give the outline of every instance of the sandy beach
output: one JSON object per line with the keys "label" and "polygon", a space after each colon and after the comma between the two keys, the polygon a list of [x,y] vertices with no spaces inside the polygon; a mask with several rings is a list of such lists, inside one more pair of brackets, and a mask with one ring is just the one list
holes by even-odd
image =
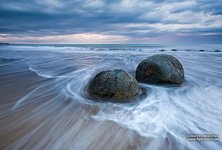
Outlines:
{"label": "sandy beach", "polygon": [[[94,106],[85,105],[78,102],[73,102],[73,100],[58,95],[56,91],[47,92],[43,95],[39,94],[33,97],[28,98],[26,101],[32,101],[21,107],[22,108],[13,109],[17,102],[26,96],[38,87],[42,85],[50,84],[53,79],[45,79],[28,70],[27,65],[20,65],[16,64],[15,60],[10,60],[4,59],[0,70],[1,74],[0,82],[1,86],[0,90],[1,92],[0,96],[1,102],[1,119],[0,124],[1,128],[0,145],[0,149],[10,149],[14,147],[19,147],[22,149],[32,149],[34,146],[40,149],[44,149],[63,146],[61,148],[69,149],[72,145],[76,148],[93,149],[102,149],[109,144],[112,149],[118,148],[127,149],[134,149],[142,141],[147,141],[132,130],[126,129],[111,121],[96,121],[90,118],[90,116],[98,113],[98,107]],[[56,103],[51,100],[58,96]],[[41,143],[39,147],[35,145],[40,142]],[[7,72],[4,70],[10,70],[13,72]],[[46,132],[50,131],[50,135]],[[42,110],[36,110],[37,108]],[[104,137],[106,141],[103,141]],[[75,140],[75,146],[73,145]],[[53,139],[56,140],[52,142]],[[38,129],[38,131],[34,130]]]}
{"label": "sandy beach", "polygon": [[[60,46],[5,46],[0,48],[0,130],[0,149],[78,149],[85,150],[90,149],[105,150],[122,149],[120,150],[151,149],[219,149],[222,145],[221,141],[213,142],[209,141],[195,142],[191,142],[186,139],[187,134],[215,134],[222,135],[221,122],[222,111],[221,107],[222,101],[222,96],[221,92],[222,86],[222,65],[222,52],[214,52],[214,49],[210,49],[203,52],[193,49],[179,49],[175,51],[165,48],[165,51],[161,51],[162,48],[131,48],[125,47],[123,51],[122,48],[96,48]],[[185,83],[179,86],[139,84],[144,89],[147,95],[135,103],[127,103],[123,104],[110,102],[101,102],[91,98],[87,94],[86,88],[90,79],[97,73],[102,70],[117,68],[125,69],[133,75],[135,75],[135,69],[139,62],[145,58],[158,53],[165,53],[173,55],[179,59],[184,66],[185,72]]]}

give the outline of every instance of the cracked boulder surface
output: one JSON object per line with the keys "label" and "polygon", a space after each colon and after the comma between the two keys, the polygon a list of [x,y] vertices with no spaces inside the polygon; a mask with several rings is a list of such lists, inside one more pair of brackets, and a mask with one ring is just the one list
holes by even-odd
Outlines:
{"label": "cracked boulder surface", "polygon": [[140,89],[137,82],[135,78],[125,71],[123,70],[117,69],[115,70],[111,70],[103,71],[97,74],[92,80],[89,85],[88,90],[89,94],[94,97],[106,98],[111,99],[118,100],[122,101],[121,100],[127,101],[125,100],[136,96],[140,93]]}
{"label": "cracked boulder surface", "polygon": [[184,78],[184,70],[182,65],[179,61],[179,60],[174,57],[170,55],[164,54],[157,54],[146,59],[139,63],[139,64],[136,70],[136,77],[137,81],[147,83],[165,83],[180,84],[183,82]]}

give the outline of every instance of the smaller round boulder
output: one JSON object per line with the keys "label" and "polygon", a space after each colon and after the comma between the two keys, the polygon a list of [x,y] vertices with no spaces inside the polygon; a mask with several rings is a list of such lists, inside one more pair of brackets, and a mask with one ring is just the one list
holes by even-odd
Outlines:
{"label": "smaller round boulder", "polygon": [[158,54],[153,56],[152,56],[142,61],[138,66],[136,70],[136,77],[137,81],[147,83],[167,83],[180,84],[183,82],[184,78],[184,72],[182,64],[179,61],[179,60],[174,57],[170,55],[164,54]]}
{"label": "smaller round boulder", "polygon": [[96,97],[113,99],[118,100],[124,99],[128,99],[133,97],[139,94],[140,90],[140,89],[138,86],[138,84],[135,78],[125,71],[123,70],[115,69],[117,70],[111,70],[103,71],[97,74],[90,83],[88,89],[89,94]]}

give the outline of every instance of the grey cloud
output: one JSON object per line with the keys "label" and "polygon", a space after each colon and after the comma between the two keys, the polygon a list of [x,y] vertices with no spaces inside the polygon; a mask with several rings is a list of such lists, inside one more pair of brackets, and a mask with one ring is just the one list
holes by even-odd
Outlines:
{"label": "grey cloud", "polygon": [[[79,33],[94,33],[103,34],[124,35],[132,37],[149,37],[170,34],[186,33],[193,34],[209,33],[222,34],[221,28],[217,27],[222,24],[221,7],[221,0],[214,0],[210,1],[206,0],[195,0],[191,1],[177,0],[152,0],[154,1],[138,0],[125,1],[123,0],[115,0],[111,1],[107,0],[88,0],[84,1],[80,0],[69,0],[65,1],[61,0],[11,0],[12,1],[4,0],[0,0],[0,34],[13,34],[39,36],[72,34]],[[159,23],[164,25],[171,24],[200,24],[201,28],[194,28],[178,29],[174,31],[170,30],[168,31],[167,27],[159,31],[158,28],[148,27],[124,27],[128,24],[144,24],[142,23],[151,24]],[[213,26],[209,28],[207,24],[219,24]]]}

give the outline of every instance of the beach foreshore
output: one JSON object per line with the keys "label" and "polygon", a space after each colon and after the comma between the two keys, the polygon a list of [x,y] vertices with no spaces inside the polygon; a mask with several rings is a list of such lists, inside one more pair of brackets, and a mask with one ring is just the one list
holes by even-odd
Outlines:
{"label": "beach foreshore", "polygon": [[13,148],[30,149],[35,148],[46,149],[50,147],[68,149],[72,147],[84,149],[102,149],[106,148],[115,149],[136,149],[139,145],[150,142],[148,141],[150,140],[140,136],[134,131],[125,128],[111,121],[97,121],[89,117],[97,112],[98,108],[96,107],[78,103],[64,97],[56,98],[60,95],[56,91],[43,95],[35,95],[35,90],[39,87],[49,84],[54,79],[45,79],[28,70],[28,66],[21,63],[17,64],[3,64],[5,65],[0,67],[0,114],[0,149],[9,149]]}
{"label": "beach foreshore", "polygon": [[[191,49],[185,48],[172,51],[172,47],[167,47],[162,51],[163,47],[132,47],[120,48],[111,46],[106,48],[87,47],[88,45],[81,47],[72,46],[36,45],[15,45],[11,46],[1,46],[0,52],[0,149],[77,149],[86,150],[90,149],[103,150],[138,150],[155,149],[159,150],[184,149],[220,149],[222,144],[220,140],[214,142],[210,141],[201,141],[196,142],[189,140],[187,135],[204,134],[209,134],[222,135],[221,121],[222,103],[222,96],[221,92],[222,86],[222,57],[221,48],[216,48],[221,51],[214,52],[215,48],[206,49],[199,51],[203,47],[198,47],[198,49]],[[87,90],[90,82],[96,74],[104,70],[121,69],[126,71],[135,78],[137,65],[143,60],[156,54],[168,54],[173,56],[179,60],[184,68],[184,82],[179,85],[163,84],[151,84],[138,82],[138,87],[141,88],[141,94],[136,97],[136,101],[130,101],[126,103],[121,103],[106,101],[91,96]]]}

